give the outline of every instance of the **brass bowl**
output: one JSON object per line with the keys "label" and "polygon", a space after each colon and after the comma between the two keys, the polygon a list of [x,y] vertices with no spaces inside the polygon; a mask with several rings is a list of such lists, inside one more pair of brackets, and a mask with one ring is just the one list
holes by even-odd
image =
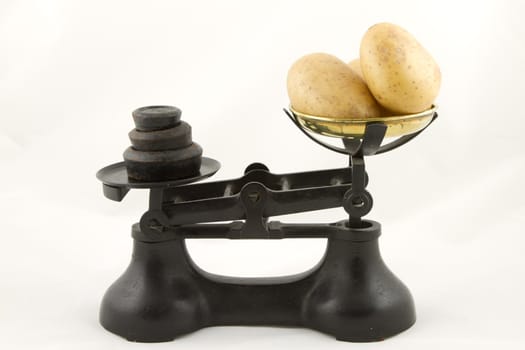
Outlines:
{"label": "brass bowl", "polygon": [[385,137],[397,137],[412,134],[421,130],[427,126],[432,120],[438,106],[432,105],[432,107],[422,112],[413,114],[371,118],[362,119],[356,118],[337,119],[339,118],[316,116],[310,115],[297,111],[290,105],[290,109],[302,127],[322,135],[341,138],[359,138],[363,136],[367,124],[374,122],[379,122],[387,126]]}

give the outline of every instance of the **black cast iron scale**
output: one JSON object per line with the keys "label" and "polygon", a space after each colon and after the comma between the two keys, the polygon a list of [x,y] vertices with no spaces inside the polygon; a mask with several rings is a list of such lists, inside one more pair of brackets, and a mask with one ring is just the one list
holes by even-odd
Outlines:
{"label": "black cast iron scale", "polygon": [[[147,342],[167,341],[204,327],[223,325],[273,325],[311,328],[334,336],[339,340],[357,342],[379,341],[407,329],[415,322],[414,304],[409,290],[385,265],[379,253],[378,244],[381,228],[378,222],[361,219],[372,209],[372,196],[365,190],[368,180],[364,166],[364,157],[389,151],[409,141],[423,130],[404,136],[382,146],[388,125],[380,122],[367,123],[363,136],[343,139],[344,149],[324,143],[305,130],[293,111],[284,110],[290,118],[308,137],[325,147],[348,156],[350,160],[349,166],[334,169],[273,175],[264,164],[254,163],[248,166],[241,178],[197,184],[190,184],[215,174],[221,165],[215,160],[201,156],[203,150],[191,140],[191,129],[188,124],[180,121],[180,109],[167,106],[142,107],[134,112],[136,129],[129,133],[133,146],[124,152],[125,161],[101,169],[96,175],[103,183],[104,196],[120,202],[131,188],[146,188],[150,190],[149,208],[138,223],[131,226],[134,245],[131,262],[125,273],[105,292],[100,311],[100,322],[108,330],[132,341]],[[185,239],[196,238],[261,239],[309,238],[327,238],[326,252],[321,261],[309,271],[292,276],[261,278],[241,278],[215,275],[202,270],[192,260],[186,248]],[[269,220],[274,216],[343,206],[349,218],[330,224],[292,224]],[[432,121],[438,116],[432,112]]]}

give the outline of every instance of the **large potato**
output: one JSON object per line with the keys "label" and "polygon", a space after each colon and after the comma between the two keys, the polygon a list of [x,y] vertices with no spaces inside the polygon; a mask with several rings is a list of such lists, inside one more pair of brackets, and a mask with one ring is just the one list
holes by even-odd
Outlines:
{"label": "large potato", "polygon": [[346,63],[331,55],[322,53],[314,53],[301,58],[294,63],[288,72],[287,85],[288,93],[292,107],[296,110],[306,114],[336,118],[363,118],[380,116],[380,107],[374,99],[363,80],[355,73],[351,69]]}
{"label": "large potato", "polygon": [[362,40],[360,48],[360,59],[362,72],[369,89],[380,104],[390,110],[399,113],[417,113],[429,108],[433,103],[438,93],[441,82],[441,74],[438,66],[431,56],[412,35],[399,26],[388,23],[380,23],[369,28]]}

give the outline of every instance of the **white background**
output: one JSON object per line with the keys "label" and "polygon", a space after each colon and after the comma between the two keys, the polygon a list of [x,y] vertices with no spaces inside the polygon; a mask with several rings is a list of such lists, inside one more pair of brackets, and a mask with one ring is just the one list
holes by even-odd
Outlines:
{"label": "white background", "polygon": [[[525,335],[525,259],[523,255],[525,216],[524,90],[525,66],[525,7],[521,1],[224,1],[30,1],[0,0],[0,349],[142,349],[146,348],[171,349],[321,348],[436,349],[524,349]],[[183,109],[183,119],[192,124],[194,139],[203,146],[205,155],[221,160],[222,168],[213,180],[238,177],[249,163],[261,160],[277,173],[344,166],[347,160],[312,143],[289,122],[280,109],[288,105],[285,83],[288,67],[303,54],[320,51],[334,54],[346,61],[357,57],[361,37],[370,25],[383,21],[395,22],[413,33],[435,57],[442,70],[443,82],[438,101],[440,117],[422,136],[396,151],[366,160],[375,204],[369,217],[382,222],[381,250],[386,263],[412,289],[419,319],[410,330],[378,344],[347,344],[315,331],[291,328],[231,327],[208,328],[168,343],[152,345],[133,344],[105,331],[98,323],[98,307],[105,289],[126,269],[131,253],[130,225],[146,210],[147,191],[131,191],[121,204],[104,199],[95,171],[120,159],[128,144],[127,133],[132,127],[131,110],[144,105],[171,104]],[[240,276],[282,275],[306,270],[321,258],[325,245],[324,240],[242,241],[189,241],[190,252],[200,266],[212,272]],[[289,221],[332,222],[346,214],[340,209],[283,218]]]}

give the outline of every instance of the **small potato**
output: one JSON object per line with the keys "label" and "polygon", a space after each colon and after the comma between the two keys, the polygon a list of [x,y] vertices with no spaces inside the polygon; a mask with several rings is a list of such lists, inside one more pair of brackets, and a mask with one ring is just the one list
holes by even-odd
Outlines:
{"label": "small potato", "polygon": [[431,107],[439,91],[441,80],[441,74],[438,66],[431,56],[410,33],[396,25],[388,23],[379,23],[368,29],[361,42],[360,53],[361,68],[366,82],[370,90],[378,102],[389,110],[399,113],[418,113]]}
{"label": "small potato", "polygon": [[361,67],[360,59],[358,58],[353,60],[348,63],[349,67],[364,81],[365,81],[364,78]]}
{"label": "small potato", "polygon": [[303,57],[296,61],[289,70],[287,80],[287,88],[292,107],[298,111],[312,115],[336,118],[364,118],[380,116],[380,107],[374,99],[363,80],[344,62],[334,56],[323,53],[314,53]]}

